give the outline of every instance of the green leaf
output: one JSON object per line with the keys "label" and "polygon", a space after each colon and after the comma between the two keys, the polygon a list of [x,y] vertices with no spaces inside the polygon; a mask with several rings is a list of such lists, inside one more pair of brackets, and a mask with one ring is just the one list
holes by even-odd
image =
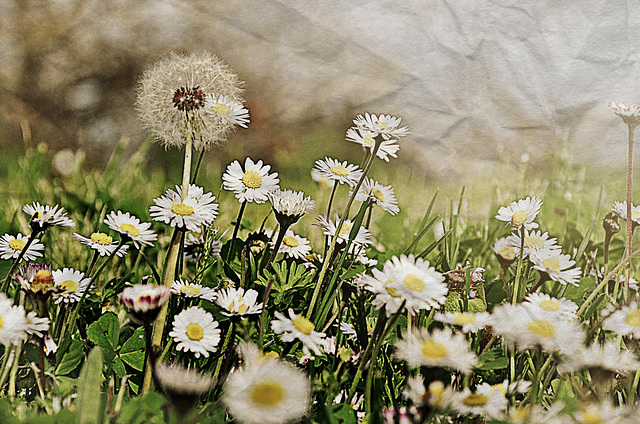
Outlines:
{"label": "green leaf", "polygon": [[88,339],[95,344],[103,348],[104,352],[104,359],[107,364],[111,364],[116,354],[116,347],[118,342],[119,332],[119,321],[117,315],[112,312],[107,312],[96,321],[89,325],[87,332]]}
{"label": "green leaf", "polygon": [[142,371],[144,366],[145,354],[145,347],[144,328],[139,326],[135,331],[131,337],[124,343],[119,352],[119,356],[122,361],[137,371]]}
{"label": "green leaf", "polygon": [[478,363],[475,367],[476,370],[489,370],[504,369],[508,367],[509,359],[505,356],[503,356],[503,351],[501,346],[497,346],[480,355],[478,359]]}
{"label": "green leaf", "polygon": [[163,407],[166,401],[163,396],[156,392],[152,392],[141,398],[133,398],[123,407],[116,421],[119,424],[165,424]]}
{"label": "green leaf", "polygon": [[78,424],[99,424],[103,421],[101,416],[102,406],[102,395],[101,391],[102,381],[102,369],[103,365],[102,352],[100,347],[96,346],[89,354],[85,363],[82,368],[78,382],[78,399],[75,404],[78,417]]}
{"label": "green leaf", "polygon": [[68,374],[77,368],[80,364],[84,356],[84,345],[81,341],[73,339],[71,340],[67,350],[62,359],[58,364],[55,371],[55,375],[59,376]]}

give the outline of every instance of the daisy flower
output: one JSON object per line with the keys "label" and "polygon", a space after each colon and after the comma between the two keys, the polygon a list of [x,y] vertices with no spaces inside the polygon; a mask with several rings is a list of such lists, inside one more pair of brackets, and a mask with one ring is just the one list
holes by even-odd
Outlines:
{"label": "daisy flower", "polygon": [[225,316],[234,317],[242,317],[246,315],[258,314],[262,312],[262,303],[257,302],[258,293],[256,290],[250,289],[246,291],[242,288],[227,287],[227,289],[223,289],[218,292],[215,303],[224,310],[220,312]]}
{"label": "daisy flower", "polygon": [[608,104],[609,108],[618,116],[622,119],[624,123],[628,125],[637,126],[640,122],[640,106],[636,104],[632,104],[628,106],[622,103],[617,103],[614,101]]}
{"label": "daisy flower", "polygon": [[357,165],[350,164],[346,161],[342,162],[342,163],[335,159],[325,157],[325,159],[316,160],[315,164],[315,168],[319,173],[320,177],[326,178],[327,180],[336,181],[341,184],[347,183],[350,187],[356,185],[358,181],[361,177],[363,172]]}
{"label": "daisy flower", "polygon": [[311,213],[314,211],[316,203],[309,197],[304,197],[304,193],[300,191],[284,190],[278,188],[266,194],[272,205],[273,210],[277,219],[282,227],[291,225],[296,222],[305,214]]}
{"label": "daisy flower", "polygon": [[27,324],[27,319],[24,309],[20,306],[13,306],[13,301],[7,298],[4,293],[0,293],[0,343],[5,346],[16,345],[26,338]]}
{"label": "daisy flower", "polygon": [[572,320],[560,319],[556,313],[545,313],[520,305],[503,304],[495,308],[489,321],[497,335],[502,335],[508,344],[517,344],[521,351],[531,348],[535,349],[539,347],[550,353],[557,351],[563,353],[572,351],[582,346],[584,339],[583,331],[577,322]]}
{"label": "daisy flower", "polygon": [[557,314],[559,318],[568,319],[577,319],[577,314],[578,306],[570,300],[563,298],[558,299],[544,293],[531,293],[524,298],[524,302],[522,304],[524,307],[539,311],[542,313],[553,314]]}
{"label": "daisy flower", "polygon": [[621,308],[609,313],[602,323],[603,328],[608,329],[619,335],[631,335],[637,338],[640,337],[640,308],[637,300],[621,307]]}
{"label": "daisy flower", "polygon": [[70,219],[68,217],[63,207],[58,208],[57,204],[53,207],[46,205],[42,205],[36,202],[31,205],[23,205],[23,211],[31,217],[30,225],[37,231],[42,231],[53,226],[59,226],[71,228],[75,227],[75,223]]}
{"label": "daisy flower", "polygon": [[271,327],[276,334],[281,334],[282,341],[289,342],[298,339],[303,343],[303,351],[306,355],[310,355],[310,350],[319,355],[322,351],[321,347],[325,345],[325,333],[318,332],[314,331],[315,327],[313,323],[302,315],[296,315],[292,308],[288,308],[289,318],[285,317],[283,314],[277,311],[275,313],[276,320],[271,320]]}
{"label": "daisy flower", "polygon": [[311,384],[307,376],[295,367],[285,362],[265,357],[261,360],[248,362],[245,366],[230,373],[226,383],[222,399],[228,410],[229,414],[239,421],[245,424],[285,424],[301,418],[306,414],[310,401]]}
{"label": "daisy flower", "polygon": [[[613,205],[612,210],[613,212],[617,213],[620,218],[626,221],[627,217],[627,201],[619,202],[615,201]],[[631,209],[631,221],[634,226],[640,224],[640,207],[632,204]]]}
{"label": "daisy flower", "polygon": [[182,295],[188,298],[197,298],[206,300],[211,302],[215,301],[217,295],[215,290],[211,288],[202,286],[203,285],[190,282],[181,279],[173,281],[170,291],[175,294]]}
{"label": "daisy flower", "polygon": [[155,365],[154,374],[175,406],[177,410],[183,413],[189,411],[197,402],[202,395],[208,393],[214,382],[212,376],[208,374],[200,373],[196,370],[184,367],[177,363],[170,365],[164,362],[159,362]]}
{"label": "daisy flower", "polygon": [[55,303],[57,304],[62,302],[69,303],[73,303],[80,300],[86,290],[90,289],[91,278],[84,278],[84,273],[70,268],[64,268],[61,270],[54,270],[52,273],[55,286],[60,289],[60,293],[54,294]]}
{"label": "daisy flower", "polygon": [[50,322],[49,318],[42,318],[38,317],[36,311],[30,311],[26,316],[26,333],[30,335],[34,335],[42,339],[43,333],[49,330]]}
{"label": "daisy flower", "polygon": [[481,383],[473,393],[469,387],[460,392],[453,392],[451,399],[451,407],[454,412],[462,416],[466,415],[483,416],[487,416],[493,418],[499,418],[503,416],[507,408],[508,402],[507,398],[498,391],[493,389],[488,383]]}
{"label": "daisy flower", "polygon": [[150,229],[151,223],[142,222],[136,217],[128,213],[130,212],[123,213],[120,211],[113,211],[105,218],[104,223],[108,225],[111,229],[121,234],[125,240],[132,240],[137,247],[137,243],[151,246],[156,239],[157,241],[157,235],[154,231]]}
{"label": "daisy flower", "polygon": [[[347,130],[346,137],[346,141],[354,142],[361,145],[365,150],[368,149],[371,151],[375,148],[376,142],[374,133],[357,128],[351,128]],[[376,154],[377,157],[389,163],[389,157],[397,158],[397,153],[400,147],[396,142],[398,140],[382,140]]]}
{"label": "daisy flower", "polygon": [[168,301],[171,294],[170,289],[163,285],[141,284],[137,284],[126,288],[119,294],[119,299],[124,305],[128,312],[132,314],[135,318],[143,322],[150,322],[156,318],[162,306]]}
{"label": "daisy flower", "polygon": [[[552,250],[561,251],[561,246],[557,245],[557,238],[550,238],[547,232],[543,233],[539,230],[529,231],[525,229],[524,246],[524,253],[523,258],[527,257],[531,251]],[[522,240],[518,233],[515,232],[507,237],[506,241],[509,246],[517,252],[519,253]]]}
{"label": "daisy flower", "polygon": [[268,200],[267,193],[278,188],[279,181],[277,173],[268,174],[271,165],[266,165],[260,160],[254,163],[252,159],[248,157],[245,160],[244,169],[237,160],[228,165],[225,172],[222,177],[223,183],[223,189],[233,191],[237,199],[241,202],[250,202],[263,203]]}
{"label": "daisy flower", "polygon": [[[29,238],[28,236],[23,236],[20,232],[15,236],[8,234],[3,235],[0,239],[0,258],[5,260],[12,259],[16,259],[25,248]],[[43,257],[44,246],[36,237],[27,249],[23,255],[22,260],[27,262],[32,261],[39,257]]]}
{"label": "daisy flower", "polygon": [[15,277],[25,291],[44,296],[48,296],[53,293],[59,292],[60,288],[56,287],[51,270],[51,265],[45,264],[36,264],[30,263],[28,264],[24,264],[19,267]]}
{"label": "daisy flower", "polygon": [[98,252],[100,256],[107,256],[112,255],[115,250],[117,257],[123,257],[127,252],[130,246],[126,245],[122,245],[118,250],[119,242],[114,242],[112,237],[104,233],[98,232],[93,232],[89,238],[83,236],[77,233],[73,233],[72,238]]}
{"label": "daisy flower", "polygon": [[523,225],[526,230],[531,230],[538,227],[537,223],[533,222],[540,211],[542,200],[537,197],[528,197],[512,203],[508,206],[499,208],[498,213],[495,218],[512,224],[516,229],[520,229]]}
{"label": "daisy flower", "polygon": [[570,258],[568,254],[563,254],[558,250],[543,250],[541,251],[531,251],[529,258],[535,269],[547,274],[550,279],[564,285],[571,284],[578,287],[581,274],[581,267],[571,268],[576,262]]}
{"label": "daisy flower", "polygon": [[402,118],[382,114],[378,116],[374,114],[365,113],[364,116],[359,114],[353,122],[357,128],[372,133],[375,138],[379,133],[386,140],[405,136],[410,134],[407,126],[399,127]]}
{"label": "daisy flower", "polygon": [[[192,261],[196,261],[202,255],[206,253],[212,257],[220,257],[222,247],[222,243],[220,239],[209,240],[208,245],[205,233],[198,236],[191,233],[186,236],[184,247],[185,258]],[[216,237],[218,229],[214,229],[214,237]],[[206,252],[207,248],[209,252]]]}
{"label": "daisy flower", "polygon": [[506,238],[502,237],[504,238],[495,239],[494,244],[491,248],[494,252],[499,262],[504,266],[508,266],[515,261],[516,255],[518,254],[519,248],[515,249],[508,243]]}
{"label": "daisy flower", "polygon": [[614,373],[620,373],[640,369],[640,363],[636,354],[626,349],[622,349],[618,343],[612,341],[606,340],[603,345],[595,343],[587,347],[582,346],[574,351],[567,353],[558,367],[561,372],[568,372],[584,370],[589,370],[593,376],[594,372],[600,371],[610,376]]}
{"label": "daisy flower", "polygon": [[490,313],[482,312],[475,313],[471,312],[448,312],[442,313],[438,312],[433,317],[434,320],[448,324],[462,327],[462,333],[476,333],[484,328],[489,322]]}
{"label": "daisy flower", "polygon": [[[324,234],[332,238],[336,235],[337,224],[340,220],[339,216],[335,214],[335,222],[327,218],[326,214],[323,214],[316,218],[319,223],[318,225],[324,229]],[[372,235],[369,230],[361,226],[358,231],[352,243],[358,246],[366,246],[372,244]],[[349,238],[349,235],[353,226],[353,222],[349,219],[346,218],[338,233],[338,242],[347,243]]]}
{"label": "daisy flower", "polygon": [[[226,64],[213,55],[204,53],[175,54],[162,58],[145,71],[140,81],[135,105],[142,125],[155,135],[164,146],[183,147],[195,126],[200,137],[193,137],[194,148],[200,150],[222,143],[235,128],[236,123],[242,117],[242,113],[236,117],[235,122],[219,113],[211,113],[215,106],[210,104],[213,100],[214,93],[216,101],[226,98],[227,103],[241,104],[243,101],[241,83],[236,74],[232,72]],[[191,125],[185,125],[186,118],[192,121]]]}
{"label": "daisy flower", "polygon": [[220,119],[227,124],[232,125],[237,125],[246,129],[250,121],[249,112],[241,103],[233,100],[227,96],[220,95],[218,96],[212,93],[205,96],[205,105],[204,110],[209,114],[213,115],[214,119]]}
{"label": "daisy flower", "polygon": [[323,175],[318,169],[313,168],[310,173],[313,181],[315,181],[320,189],[323,190],[330,187],[331,185],[330,180]]}
{"label": "daisy flower", "polygon": [[218,214],[218,204],[214,203],[215,197],[210,193],[204,194],[202,188],[192,184],[189,188],[187,196],[182,201],[181,196],[181,187],[176,186],[176,190],[168,189],[164,196],[154,199],[155,205],[150,207],[150,215],[153,219],[183,230],[198,231],[202,225],[206,226],[210,226]]}
{"label": "daisy flower", "polygon": [[470,373],[477,362],[477,356],[470,350],[465,334],[454,334],[450,328],[434,329],[431,333],[425,328],[411,330],[411,334],[405,333],[402,339],[397,341],[395,345],[395,357],[399,360],[405,360],[409,368],[418,368],[423,366],[432,367],[444,367],[460,371],[466,374]]}
{"label": "daisy flower", "polygon": [[361,186],[354,199],[361,202],[363,201],[370,200],[379,206],[385,211],[393,215],[397,214],[400,210],[398,204],[394,191],[391,185],[385,186],[372,179],[365,177],[365,178]]}
{"label": "daisy flower", "polygon": [[373,277],[365,276],[361,283],[367,289],[377,295],[371,303],[378,308],[385,306],[388,317],[397,310],[405,301],[405,309],[412,315],[421,310],[427,310],[440,307],[445,302],[448,289],[444,283],[445,277],[430,266],[429,262],[420,258],[415,258],[412,254],[408,256],[402,255],[399,258],[395,256],[385,263],[382,271],[373,268]]}
{"label": "daisy flower", "polygon": [[576,423],[583,424],[601,423],[614,424],[629,424],[637,422],[637,412],[633,407],[623,406],[615,406],[607,399],[597,403],[584,403],[580,405],[580,409],[572,414]]}
{"label": "daisy flower", "polygon": [[[298,235],[294,234],[292,230],[287,230],[280,246],[279,251],[297,259],[303,259],[312,251],[309,240]],[[270,244],[271,248],[275,248],[276,241],[272,239],[269,244]]]}
{"label": "daisy flower", "polygon": [[182,311],[174,317],[173,325],[173,329],[168,335],[174,338],[177,343],[176,350],[192,351],[197,359],[201,354],[207,358],[210,352],[215,352],[220,339],[220,331],[218,324],[210,313],[199,307],[193,306]]}

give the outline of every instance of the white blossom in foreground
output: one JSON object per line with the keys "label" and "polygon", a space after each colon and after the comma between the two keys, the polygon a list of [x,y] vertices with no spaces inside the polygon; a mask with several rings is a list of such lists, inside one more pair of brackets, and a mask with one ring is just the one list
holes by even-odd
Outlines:
{"label": "white blossom in foreground", "polygon": [[262,159],[254,163],[248,156],[245,160],[244,169],[237,160],[228,165],[225,172],[222,177],[224,189],[234,192],[236,198],[241,202],[250,202],[263,203],[268,200],[267,193],[278,188],[279,184],[278,173],[273,173],[269,174],[270,165],[263,165]]}
{"label": "white blossom in foreground", "polygon": [[508,205],[509,206],[499,208],[498,213],[495,218],[512,224],[518,231],[523,225],[525,229],[530,230],[537,228],[538,224],[534,222],[534,220],[540,211],[542,200],[537,197],[528,197],[515,202],[515,201]]}
{"label": "white blossom in foreground", "polygon": [[182,311],[174,317],[173,328],[169,335],[174,338],[177,344],[176,349],[193,352],[198,359],[201,355],[208,357],[210,352],[215,352],[217,346],[220,341],[220,331],[218,324],[210,313],[199,307],[193,306]]}
{"label": "white blossom in foreground", "polygon": [[151,223],[142,222],[136,217],[132,215],[128,212],[124,213],[120,211],[113,211],[105,218],[104,223],[111,229],[119,233],[128,240],[131,239],[137,247],[137,243],[151,246],[156,239],[157,241],[157,235],[154,231],[150,229]]}
{"label": "white blossom in foreground", "polygon": [[280,334],[283,341],[288,342],[298,339],[303,343],[303,350],[306,355],[310,355],[310,350],[317,354],[322,354],[322,348],[325,344],[326,333],[316,332],[314,324],[304,316],[295,314],[292,308],[288,308],[289,318],[277,311],[274,313],[276,319],[271,321],[271,327],[276,334]]}

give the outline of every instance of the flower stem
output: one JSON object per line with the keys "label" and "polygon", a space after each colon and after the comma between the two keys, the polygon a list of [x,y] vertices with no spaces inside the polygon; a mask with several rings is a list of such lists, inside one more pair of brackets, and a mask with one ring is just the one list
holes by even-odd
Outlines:
{"label": "flower stem", "polygon": [[231,241],[229,245],[229,249],[227,253],[227,259],[226,257],[227,262],[230,262],[232,254],[234,244],[238,234],[244,212],[246,207],[247,202],[245,199],[241,204],[240,210],[239,211]]}
{"label": "flower stem", "polygon": [[519,299],[520,284],[520,280],[522,272],[522,268],[524,251],[525,233],[525,229],[523,225],[520,229],[520,239],[521,237],[520,249],[517,268],[516,277],[514,281],[513,290],[512,304],[517,304]]}
{"label": "flower stem", "polygon": [[[628,259],[631,254],[633,227],[632,216],[633,166],[633,136],[635,129],[635,125],[629,123],[628,128],[629,135],[628,138],[628,159],[627,182],[627,200],[626,233],[626,244],[625,255]],[[629,293],[628,292],[629,287],[630,271],[631,263],[628,261],[625,270],[625,279],[623,287],[623,298],[625,303],[627,302]]]}

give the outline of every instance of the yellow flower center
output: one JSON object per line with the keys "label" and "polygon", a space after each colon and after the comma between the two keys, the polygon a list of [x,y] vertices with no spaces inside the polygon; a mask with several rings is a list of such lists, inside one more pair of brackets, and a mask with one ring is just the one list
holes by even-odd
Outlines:
{"label": "yellow flower center", "polygon": [[330,171],[334,174],[340,177],[347,177],[350,173],[350,171],[345,167],[341,165],[335,165],[330,168]]}
{"label": "yellow flower center", "polygon": [[212,108],[216,113],[222,116],[229,116],[230,108],[220,103],[215,103]]}
{"label": "yellow flower center", "polygon": [[487,396],[480,394],[475,393],[471,393],[464,398],[462,402],[467,406],[483,406],[487,404],[489,399]]}
{"label": "yellow flower center", "polygon": [[26,242],[18,239],[14,239],[9,242],[9,247],[16,251],[22,251],[26,245]]}
{"label": "yellow flower center", "polygon": [[524,247],[527,248],[532,248],[530,247],[538,248],[542,248],[544,245],[544,241],[542,238],[535,236],[526,236],[524,242]]}
{"label": "yellow flower center", "polygon": [[231,302],[228,308],[230,312],[236,312],[239,314],[243,314],[248,308],[244,302],[243,296],[239,296]]}
{"label": "yellow flower center", "polygon": [[385,129],[389,128],[389,124],[386,122],[379,122],[379,125],[381,130],[385,130]]}
{"label": "yellow flower center", "polygon": [[262,177],[258,172],[254,171],[247,171],[249,172],[245,172],[242,178],[242,181],[245,186],[249,188],[256,189],[260,187],[262,183]]}
{"label": "yellow flower center", "polygon": [[553,324],[549,322],[545,321],[532,321],[528,326],[529,330],[540,337],[547,338],[554,336],[555,332],[555,328]]}
{"label": "yellow flower center", "polygon": [[560,308],[560,303],[557,301],[549,299],[545,299],[540,302],[540,307],[546,310],[552,311],[556,311]]}
{"label": "yellow flower center", "polygon": [[458,325],[462,325],[474,323],[476,322],[476,318],[474,314],[468,313],[459,313],[461,314],[456,314],[454,317],[454,323]]}
{"label": "yellow flower center", "polygon": [[512,216],[512,223],[517,227],[519,227],[523,225],[527,220],[527,213],[523,210],[519,210],[515,212],[514,212]]}
{"label": "yellow flower center", "polygon": [[509,261],[515,260],[516,253],[515,250],[509,247],[503,247],[498,251],[498,255],[505,259],[506,260],[511,260]]}
{"label": "yellow flower center", "polygon": [[194,212],[194,208],[188,205],[181,203],[177,204],[172,205],[171,210],[174,214],[182,216],[191,216]]}
{"label": "yellow flower center", "polygon": [[47,291],[54,286],[54,282],[52,274],[46,270],[39,270],[35,275],[31,284],[31,290],[34,292],[42,291],[43,292]]}
{"label": "yellow flower center", "polygon": [[285,391],[280,383],[272,381],[265,381],[255,384],[251,390],[250,397],[252,402],[262,407],[272,407],[281,403],[284,398]]}
{"label": "yellow flower center", "polygon": [[297,316],[292,322],[293,326],[299,331],[307,336],[311,334],[315,327],[313,323],[309,320],[306,318],[302,316]]}
{"label": "yellow flower center", "polygon": [[107,245],[111,244],[113,240],[112,237],[111,237],[106,234],[98,232],[91,234],[91,241],[98,244],[103,245]]}
{"label": "yellow flower center", "polygon": [[136,237],[140,235],[140,230],[133,225],[128,223],[124,223],[120,225],[120,229],[124,232],[128,233],[129,236]]}
{"label": "yellow flower center", "polygon": [[393,281],[390,279],[386,281],[387,287],[385,287],[385,288],[389,295],[393,298],[400,298],[401,296],[397,294],[396,289],[392,287],[388,287],[393,284]]}
{"label": "yellow flower center", "polygon": [[585,412],[583,415],[582,424],[604,424],[604,422],[600,416],[589,412]]}
{"label": "yellow flower center", "polygon": [[372,192],[373,196],[375,197],[377,201],[381,203],[385,203],[385,199],[384,195],[380,190],[374,189]]}
{"label": "yellow flower center", "polygon": [[425,340],[423,344],[421,352],[423,356],[429,359],[439,359],[443,358],[447,356],[447,350],[445,346],[432,340]]}
{"label": "yellow flower center", "polygon": [[180,288],[180,291],[189,295],[195,295],[193,296],[200,294],[201,290],[197,287],[192,285],[185,285]]}
{"label": "yellow flower center", "polygon": [[626,318],[626,323],[632,326],[639,327],[640,327],[640,310],[635,309],[637,310],[630,310]]}
{"label": "yellow flower center", "polygon": [[640,212],[634,211],[632,213],[632,220],[636,220],[640,219]]}
{"label": "yellow flower center", "polygon": [[265,358],[275,359],[279,358],[279,353],[275,351],[271,351],[264,354]]}
{"label": "yellow flower center", "polygon": [[364,141],[368,146],[373,147],[375,143],[375,140],[370,136],[372,135],[367,135],[364,139]]}
{"label": "yellow flower center", "polygon": [[405,277],[405,278],[403,282],[405,286],[411,290],[418,292],[422,292],[425,288],[426,287],[426,283],[421,279],[417,277],[410,274]]}
{"label": "yellow flower center", "polygon": [[346,222],[344,222],[339,232],[339,236],[341,236],[343,237],[349,234],[351,230],[352,226],[353,225]]}
{"label": "yellow flower center", "polygon": [[427,395],[430,399],[432,406],[439,407],[442,403],[444,399],[444,384],[439,381],[433,381],[429,386],[427,391]]}
{"label": "yellow flower center", "polygon": [[560,273],[561,271],[560,266],[559,257],[555,256],[554,257],[547,259],[542,262],[543,267],[547,268],[546,269],[555,273]]}
{"label": "yellow flower center", "polygon": [[202,339],[204,337],[203,328],[197,323],[191,322],[187,327],[186,336],[191,340],[198,341]]}
{"label": "yellow flower center", "polygon": [[59,288],[60,287],[65,290],[71,292],[75,292],[78,288],[78,284],[76,281],[70,280],[65,280],[59,284]]}
{"label": "yellow flower center", "polygon": [[530,417],[530,405],[525,405],[524,407],[518,408],[511,414],[511,418],[512,417],[514,422],[528,422],[528,421]]}
{"label": "yellow flower center", "polygon": [[4,320],[0,317],[0,329],[3,328],[4,324]]}
{"label": "yellow flower center", "polygon": [[297,247],[299,244],[298,239],[294,237],[290,236],[286,236],[283,238],[283,242],[286,246],[293,247]]}

